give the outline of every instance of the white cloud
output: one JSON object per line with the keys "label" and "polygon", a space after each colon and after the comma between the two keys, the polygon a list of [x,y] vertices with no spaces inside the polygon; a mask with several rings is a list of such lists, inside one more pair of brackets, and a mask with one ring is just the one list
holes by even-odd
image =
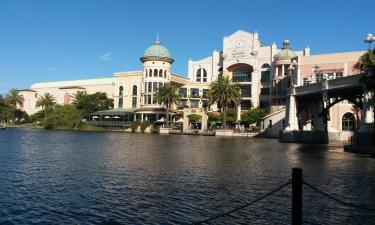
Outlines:
{"label": "white cloud", "polygon": [[55,67],[49,67],[49,70],[54,71],[58,69]]}
{"label": "white cloud", "polygon": [[103,61],[108,62],[112,60],[111,53],[109,52],[102,54],[100,57]]}

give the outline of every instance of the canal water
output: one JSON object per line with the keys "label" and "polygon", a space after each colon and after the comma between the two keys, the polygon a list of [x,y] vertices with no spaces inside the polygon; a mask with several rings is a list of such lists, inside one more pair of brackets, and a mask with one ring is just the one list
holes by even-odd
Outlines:
{"label": "canal water", "polygon": [[[0,130],[0,224],[103,224],[109,221],[125,224],[189,224],[229,210],[249,202],[288,181],[293,167],[303,167],[304,179],[324,191],[328,192],[345,201],[355,203],[358,207],[341,205],[304,186],[303,191],[303,216],[304,224],[375,224],[375,211],[363,208],[365,206],[375,208],[375,159],[368,156],[343,152],[341,144],[317,145],[285,144],[272,139],[228,138],[193,136],[166,136],[139,134],[117,133],[74,132],[18,129]],[[212,224],[291,224],[291,189],[290,185],[273,195],[228,217],[212,221]]]}

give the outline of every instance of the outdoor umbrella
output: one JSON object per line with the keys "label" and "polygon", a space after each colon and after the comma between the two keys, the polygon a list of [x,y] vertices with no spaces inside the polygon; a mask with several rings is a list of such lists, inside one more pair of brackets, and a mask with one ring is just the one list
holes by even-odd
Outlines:
{"label": "outdoor umbrella", "polygon": [[181,117],[180,119],[175,122],[177,123],[183,123],[184,119]]}
{"label": "outdoor umbrella", "polygon": [[96,119],[100,117],[97,116],[93,116],[92,118]]}
{"label": "outdoor umbrella", "polygon": [[156,121],[157,122],[165,122],[165,118],[163,116],[162,118]]}
{"label": "outdoor umbrella", "polygon": [[107,119],[112,118],[110,116],[106,116],[103,118]]}
{"label": "outdoor umbrella", "polygon": [[112,117],[115,119],[119,119],[121,117],[117,116]]}

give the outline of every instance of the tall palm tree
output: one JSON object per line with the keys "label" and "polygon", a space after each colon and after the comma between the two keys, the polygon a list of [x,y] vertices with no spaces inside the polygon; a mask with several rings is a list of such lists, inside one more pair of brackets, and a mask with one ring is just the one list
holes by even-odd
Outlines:
{"label": "tall palm tree", "polygon": [[36,103],[36,107],[41,107],[44,111],[44,116],[46,119],[47,115],[47,108],[51,107],[52,106],[56,105],[56,100],[54,96],[47,92],[48,93],[45,93],[41,96],[38,99]]}
{"label": "tall palm tree", "polygon": [[236,84],[232,84],[228,76],[219,76],[218,79],[213,82],[209,85],[209,90],[208,95],[210,104],[214,104],[216,103],[222,107],[223,119],[222,123],[224,128],[228,127],[227,126],[226,121],[228,105],[233,102],[236,106],[240,103],[241,99],[240,87]]}
{"label": "tall palm tree", "polygon": [[14,89],[16,88],[11,88],[13,89],[10,89],[8,94],[7,97],[8,102],[10,107],[12,111],[12,119],[14,122],[15,118],[15,112],[17,108],[17,106],[23,107],[24,103],[24,98],[23,96],[19,94],[18,90]]}
{"label": "tall palm tree", "polygon": [[158,104],[165,104],[166,108],[166,124],[168,128],[169,126],[169,112],[173,104],[178,104],[179,100],[179,96],[178,94],[177,87],[173,85],[170,83],[165,83],[161,88],[160,86],[158,90],[155,94],[154,97],[155,97]]}
{"label": "tall palm tree", "polygon": [[[363,85],[364,83],[364,88],[369,91],[374,92],[375,90],[375,49],[373,49],[368,51],[361,56],[358,61],[353,67],[353,68],[357,70],[363,75],[361,81]],[[375,122],[374,120],[373,129],[373,134],[374,138],[373,139],[373,143],[375,143]],[[372,105],[373,108],[375,106],[374,97],[371,98],[373,98]],[[374,118],[375,116],[375,110],[374,113]]]}
{"label": "tall palm tree", "polygon": [[83,99],[87,96],[87,92],[85,91],[77,91],[73,96],[74,99],[73,104],[78,104],[83,101]]}

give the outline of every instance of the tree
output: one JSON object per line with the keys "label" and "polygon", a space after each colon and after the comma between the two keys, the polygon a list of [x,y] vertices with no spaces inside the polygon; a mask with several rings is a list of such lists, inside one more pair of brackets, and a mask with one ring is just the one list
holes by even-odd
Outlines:
{"label": "tree", "polygon": [[[365,90],[373,92],[375,91],[375,49],[368,51],[361,56],[358,61],[353,67],[355,69],[359,71],[362,75],[361,81],[364,86]],[[373,129],[373,133],[374,139],[373,137],[373,142],[375,142],[375,122],[374,120]],[[372,107],[373,109],[375,105],[374,96],[372,96]],[[375,109],[374,111],[374,119],[375,117]]]}
{"label": "tree", "polygon": [[157,104],[165,104],[166,108],[166,126],[168,127],[170,123],[169,122],[169,113],[170,109],[173,104],[178,104],[179,100],[179,96],[177,91],[177,87],[173,85],[170,83],[165,83],[161,88],[160,86],[154,97],[156,97]]}
{"label": "tree", "polygon": [[113,99],[108,98],[106,94],[107,93],[97,92],[93,94],[88,94],[85,92],[79,91],[74,95],[75,101],[74,99],[73,103],[77,109],[81,110],[84,117],[89,115],[89,114],[97,111],[106,110],[113,108]]}
{"label": "tree", "polygon": [[2,96],[4,95],[0,95],[0,121],[6,121],[10,116],[10,112],[9,107],[7,103],[7,99]]}
{"label": "tree", "polygon": [[264,109],[258,107],[258,108],[251,109],[245,112],[241,117],[241,122],[245,124],[245,126],[249,126],[250,124],[257,123],[257,125],[258,125],[261,118],[267,115]]}
{"label": "tree", "polygon": [[19,94],[18,90],[17,90],[13,88],[9,90],[9,94],[8,92],[6,99],[7,98],[8,105],[11,110],[12,114],[12,119],[14,123],[15,117],[15,112],[17,108],[17,106],[23,107],[24,102],[24,98],[23,96]]}
{"label": "tree", "polygon": [[38,99],[36,103],[36,107],[41,107],[44,111],[44,118],[48,117],[47,116],[47,109],[55,105],[56,105],[56,100],[54,96],[47,92],[48,93],[45,93],[41,96]]}
{"label": "tree", "polygon": [[209,85],[209,91],[208,95],[210,104],[214,104],[216,103],[222,107],[222,111],[223,117],[222,124],[225,129],[227,126],[227,113],[228,105],[232,103],[236,105],[240,104],[241,98],[240,88],[237,84],[232,84],[228,76],[219,76],[217,80],[213,82]]}
{"label": "tree", "polygon": [[75,106],[73,105],[56,105],[53,109],[48,115],[44,122],[43,123],[44,128],[49,129],[57,129],[55,128],[64,129],[69,129],[73,128],[77,129],[81,121],[81,111],[77,110]]}

